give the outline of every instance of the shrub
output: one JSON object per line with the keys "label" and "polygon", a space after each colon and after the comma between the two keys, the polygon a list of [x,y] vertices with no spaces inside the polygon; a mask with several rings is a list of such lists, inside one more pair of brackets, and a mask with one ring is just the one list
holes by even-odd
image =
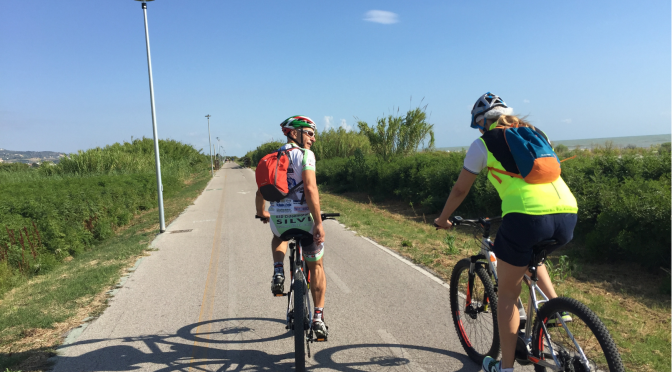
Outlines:
{"label": "shrub", "polygon": [[285,144],[285,142],[274,140],[265,143],[259,146],[254,150],[247,153],[244,157],[250,159],[249,165],[255,167],[263,157],[272,152],[276,150]]}
{"label": "shrub", "polygon": [[[78,254],[95,243],[111,236],[116,228],[127,225],[135,214],[157,206],[156,176],[154,162],[153,141],[146,139],[137,139],[131,143],[117,144],[78,152],[62,159],[58,165],[42,164],[39,169],[27,169],[22,166],[0,167],[0,248],[0,293],[10,285],[17,274],[30,275],[48,270],[68,256]],[[209,162],[206,156],[188,145],[170,141],[160,141],[162,169],[163,196],[169,197],[180,190],[188,176],[209,169]]]}
{"label": "shrub", "polygon": [[[650,150],[639,153],[624,153],[604,148],[596,154],[589,151],[575,151],[577,157],[562,163],[562,176],[575,196],[579,207],[578,220],[575,236],[586,244],[584,253],[587,258],[634,261],[649,267],[670,265],[671,230],[670,225],[670,179],[671,159],[668,153],[656,153]],[[388,162],[376,155],[365,155],[360,152],[348,158],[336,158],[319,161],[317,165],[317,183],[328,185],[335,192],[354,191],[365,192],[374,199],[399,199],[421,205],[430,211],[437,212],[442,209],[451,189],[461,172],[465,154],[461,152],[423,152],[410,156],[393,158]],[[476,179],[468,195],[455,214],[468,216],[501,214],[501,200],[484,171]]]}
{"label": "shrub", "polygon": [[555,146],[554,150],[558,155],[567,153],[569,151],[568,147],[562,144],[558,144],[560,145]]}
{"label": "shrub", "polygon": [[371,148],[368,137],[363,134],[356,131],[347,131],[343,128],[334,129],[329,127],[329,129],[317,134],[315,142],[311,149],[315,154],[317,160],[324,160],[339,157],[345,157],[354,156],[356,149],[365,154],[370,154]]}
{"label": "shrub", "polygon": [[386,161],[390,161],[393,157],[403,155],[409,155],[418,151],[420,145],[428,141],[427,148],[431,150],[434,146],[434,139],[433,124],[427,123],[426,118],[426,106],[422,108],[416,108],[408,111],[404,116],[400,116],[397,109],[397,116],[393,115],[377,119],[377,125],[371,128],[365,121],[359,121],[358,125],[360,132],[368,137],[373,152]]}

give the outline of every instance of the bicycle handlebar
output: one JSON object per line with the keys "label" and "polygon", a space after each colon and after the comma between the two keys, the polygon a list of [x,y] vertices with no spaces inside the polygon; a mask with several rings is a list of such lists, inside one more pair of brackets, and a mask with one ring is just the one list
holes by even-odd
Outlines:
{"label": "bicycle handlebar", "polygon": [[450,222],[455,226],[464,225],[479,226],[488,223],[501,221],[502,220],[501,216],[489,218],[490,217],[480,217],[477,219],[465,219],[460,216],[455,216],[450,218]]}
{"label": "bicycle handlebar", "polygon": [[[321,216],[321,218],[323,221],[329,219],[335,219],[332,217],[339,217],[340,215],[340,213],[322,213]],[[255,218],[260,219],[266,219],[266,218],[261,216],[255,215]]]}

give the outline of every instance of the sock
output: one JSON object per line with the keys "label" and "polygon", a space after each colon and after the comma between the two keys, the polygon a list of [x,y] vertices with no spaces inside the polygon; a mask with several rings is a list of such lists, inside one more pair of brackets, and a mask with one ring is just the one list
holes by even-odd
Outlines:
{"label": "sock", "polygon": [[513,372],[514,370],[513,366],[512,368],[502,368],[501,365],[501,360],[498,365],[499,371],[502,372]]}
{"label": "sock", "polygon": [[278,274],[279,273],[283,275],[284,275],[284,269],[283,262],[274,262],[274,274]]}
{"label": "sock", "polygon": [[323,308],[319,307],[315,307],[313,321],[322,320],[323,318]]}

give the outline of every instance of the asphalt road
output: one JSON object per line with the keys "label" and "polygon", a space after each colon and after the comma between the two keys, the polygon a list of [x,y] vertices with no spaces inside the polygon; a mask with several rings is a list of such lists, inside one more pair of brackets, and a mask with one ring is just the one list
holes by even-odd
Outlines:
{"label": "asphalt road", "polygon": [[[54,368],[55,372],[99,371],[293,371],[293,338],[284,325],[287,299],[273,297],[269,291],[273,268],[270,247],[271,229],[254,218],[254,195],[256,188],[253,171],[228,164],[213,179],[199,198],[152,243],[157,250],[143,260],[110,302],[110,306],[71,343],[61,348]],[[330,328],[329,342],[311,344],[312,358],[307,360],[308,370],[315,371],[478,371],[480,367],[467,357],[460,345],[450,318],[447,285],[384,249],[346,229],[336,221],[325,221],[326,239],[324,260],[328,283],[326,298],[325,319]]]}

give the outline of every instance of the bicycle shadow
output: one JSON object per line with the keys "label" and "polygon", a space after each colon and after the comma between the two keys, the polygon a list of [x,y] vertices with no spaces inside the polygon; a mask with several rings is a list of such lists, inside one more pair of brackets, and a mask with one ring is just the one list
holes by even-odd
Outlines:
{"label": "bicycle shadow", "polygon": [[[260,318],[229,318],[191,324],[180,329],[174,334],[153,335],[105,339],[84,340],[63,346],[63,349],[75,348],[85,351],[75,356],[62,355],[55,358],[54,372],[70,371],[117,371],[150,370],[162,372],[196,370],[229,371],[294,371],[294,351],[274,354],[270,351],[261,351],[258,344],[277,341],[292,337],[292,332],[284,332],[267,337],[261,334],[249,323],[267,322],[280,323],[273,328],[284,331],[284,322],[278,319]],[[423,370],[414,367],[415,359],[408,359],[408,353],[422,353],[425,359],[452,359],[455,365],[462,365],[460,369],[450,369],[457,371],[474,371],[476,366],[464,355],[449,351],[416,345],[374,343],[330,347],[315,352],[312,359],[307,359],[307,370],[327,369],[340,371],[395,370],[397,366],[402,370]],[[234,326],[202,331],[202,328],[224,322],[237,322]]]}

